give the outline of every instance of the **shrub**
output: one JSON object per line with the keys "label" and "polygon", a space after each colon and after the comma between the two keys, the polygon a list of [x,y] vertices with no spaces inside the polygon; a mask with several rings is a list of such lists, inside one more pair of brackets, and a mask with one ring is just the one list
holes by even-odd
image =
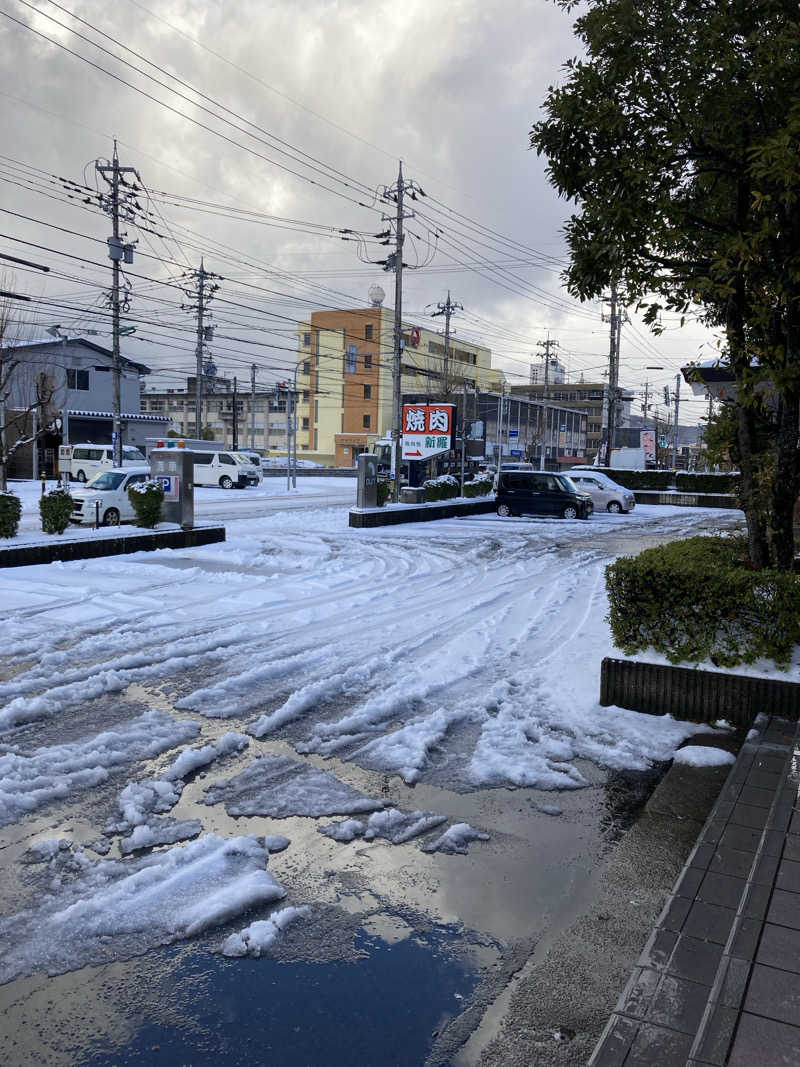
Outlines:
{"label": "shrub", "polygon": [[128,496],[135,514],[135,524],[140,527],[154,528],[161,519],[162,506],[164,498],[164,491],[162,485],[157,481],[151,480],[135,483],[128,489]]}
{"label": "shrub", "polygon": [[618,484],[632,490],[665,490],[673,483],[674,475],[672,471],[658,470],[632,470],[616,468],[600,467],[594,469],[605,474]]}
{"label": "shrub", "polygon": [[479,497],[487,495],[492,491],[493,479],[490,477],[478,477],[472,481],[464,483],[463,491],[463,495],[468,498]]}
{"label": "shrub", "polygon": [[381,507],[385,505],[391,494],[391,486],[389,482],[385,481],[378,481],[377,486],[377,505]]}
{"label": "shrub", "polygon": [[459,481],[452,475],[446,474],[436,478],[427,480],[423,484],[426,495],[426,501],[434,501],[450,499],[459,495]]}
{"label": "shrub", "polygon": [[676,487],[683,492],[688,492],[718,494],[731,494],[737,492],[739,481],[739,475],[724,473],[717,474],[707,473],[678,472],[675,478]]}
{"label": "shrub", "polygon": [[67,490],[57,488],[50,491],[40,498],[39,507],[43,532],[50,534],[54,533],[62,534],[69,524],[74,507],[73,499]]}
{"label": "shrub", "polygon": [[710,661],[716,665],[730,667],[765,657],[785,668],[796,644],[800,643],[800,576],[769,570],[751,570],[748,563],[746,539],[742,537],[697,537],[646,550],[635,557],[622,557],[605,569],[610,605],[609,621],[615,644],[629,655],[651,647],[665,655],[671,663]]}
{"label": "shrub", "polygon": [[15,494],[8,492],[0,492],[0,538],[10,538],[16,536],[21,513],[21,502]]}

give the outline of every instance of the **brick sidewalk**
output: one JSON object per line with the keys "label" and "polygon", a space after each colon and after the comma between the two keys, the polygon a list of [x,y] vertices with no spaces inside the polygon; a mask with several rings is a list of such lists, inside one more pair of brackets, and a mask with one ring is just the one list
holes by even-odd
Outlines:
{"label": "brick sidewalk", "polygon": [[706,824],[594,1052],[587,1067],[793,1067],[800,1065],[800,813],[797,794],[800,787],[800,729],[795,721],[761,717],[758,736],[744,744]]}

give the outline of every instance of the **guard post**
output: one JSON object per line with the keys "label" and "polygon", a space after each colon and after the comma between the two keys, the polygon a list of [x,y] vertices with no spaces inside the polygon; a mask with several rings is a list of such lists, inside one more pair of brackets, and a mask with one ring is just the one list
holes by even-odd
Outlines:
{"label": "guard post", "polygon": [[377,506],[377,494],[378,474],[377,459],[376,455],[369,453],[362,453],[357,458],[358,479],[357,484],[357,508],[372,508]]}
{"label": "guard post", "polygon": [[184,530],[194,528],[193,457],[191,452],[178,448],[154,448],[150,454],[151,477],[160,482],[164,490],[164,500],[162,512],[163,521],[179,524]]}

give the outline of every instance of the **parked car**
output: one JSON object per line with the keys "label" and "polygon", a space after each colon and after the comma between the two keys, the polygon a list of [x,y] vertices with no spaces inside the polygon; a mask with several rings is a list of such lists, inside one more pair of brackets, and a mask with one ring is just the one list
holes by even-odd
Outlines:
{"label": "parked car", "polygon": [[257,486],[261,479],[261,475],[247,457],[237,452],[217,451],[192,451],[194,470],[194,486],[226,488]]}
{"label": "parked car", "polygon": [[612,513],[625,513],[631,511],[635,508],[635,497],[632,491],[619,485],[603,472],[583,468],[570,470],[564,472],[580,491],[590,495],[596,507],[604,509]]}
{"label": "parked car", "polygon": [[86,524],[93,525],[98,519],[101,525],[110,526],[132,521],[135,516],[127,494],[130,485],[148,480],[151,476],[148,465],[140,465],[132,468],[111,468],[96,475],[86,484],[85,488],[73,492],[74,507],[70,521],[77,524]]}
{"label": "parked car", "polygon": [[260,453],[250,449],[239,449],[236,454],[240,455],[254,467],[258,475],[258,481],[261,482],[263,478],[262,459]]}
{"label": "parked car", "polygon": [[498,473],[495,501],[497,514],[502,517],[525,514],[558,516],[564,518],[575,518],[588,519],[594,509],[590,496],[578,490],[569,479],[563,475],[546,472],[518,471],[502,471]]}
{"label": "parked car", "polygon": [[[114,468],[114,457],[112,445],[85,444],[63,445],[59,447],[59,470],[62,475],[67,474],[70,479],[85,483],[92,479],[95,475]],[[122,467],[129,467],[146,463],[146,457],[139,448],[129,445],[122,445]]]}

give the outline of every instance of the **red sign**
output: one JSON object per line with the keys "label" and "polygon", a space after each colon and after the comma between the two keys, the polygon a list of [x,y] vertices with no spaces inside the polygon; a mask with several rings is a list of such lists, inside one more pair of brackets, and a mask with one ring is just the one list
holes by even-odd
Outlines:
{"label": "red sign", "polygon": [[455,431],[456,413],[455,404],[407,404],[403,406],[402,419],[402,458],[426,459],[441,452],[450,450],[453,446],[453,435]]}

